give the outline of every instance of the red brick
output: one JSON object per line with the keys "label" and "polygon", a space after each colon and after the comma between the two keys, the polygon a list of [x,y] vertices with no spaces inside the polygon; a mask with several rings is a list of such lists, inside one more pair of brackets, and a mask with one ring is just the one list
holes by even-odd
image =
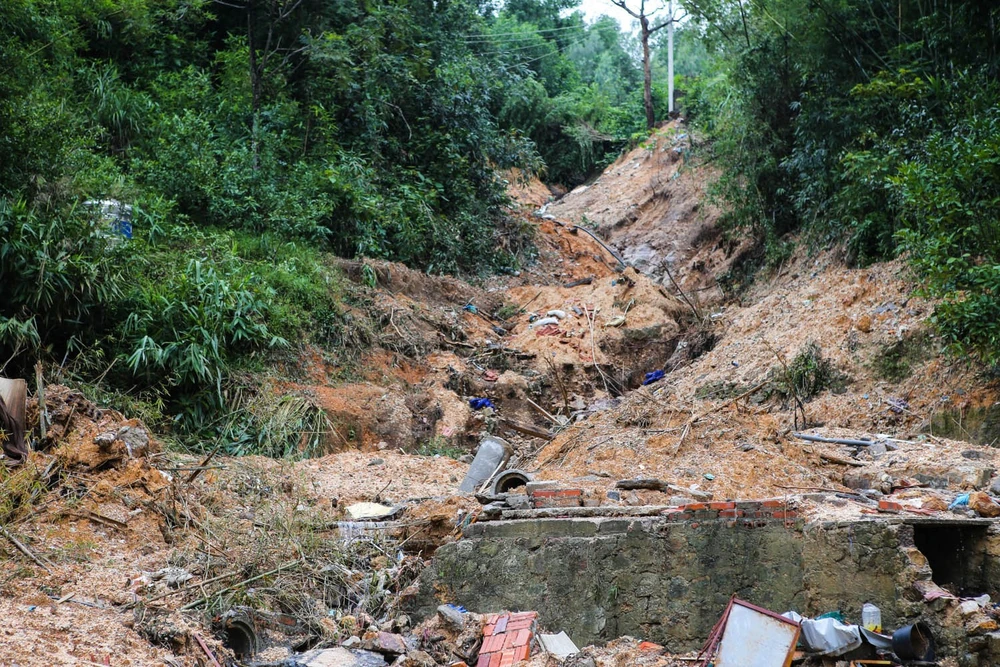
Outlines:
{"label": "red brick", "polygon": [[514,663],[515,652],[513,649],[509,649],[502,652],[501,656],[501,660],[499,664],[500,667],[511,667]]}
{"label": "red brick", "polygon": [[530,645],[526,645],[515,648],[515,663],[523,660],[527,660],[530,656]]}
{"label": "red brick", "polygon": [[477,667],[489,667],[490,659],[492,654],[484,653],[480,653],[476,666]]}
{"label": "red brick", "polygon": [[504,640],[503,649],[505,650],[513,648],[515,638],[516,640],[517,633],[506,633],[504,636]]}
{"label": "red brick", "polygon": [[687,521],[692,519],[694,515],[690,512],[686,512],[682,510],[669,510],[663,514],[668,518],[675,521]]}
{"label": "red brick", "polygon": [[504,634],[497,634],[485,639],[482,646],[481,651],[490,653],[493,652],[498,651],[502,648],[504,640]]}
{"label": "red brick", "polygon": [[736,506],[735,502],[709,502],[709,509],[722,511],[725,510],[733,510]]}
{"label": "red brick", "polygon": [[742,510],[730,509],[730,510],[719,511],[719,518],[736,518],[744,516],[744,512]]}
{"label": "red brick", "polygon": [[489,662],[489,667],[500,667],[502,657],[502,653],[496,652],[498,653],[491,653],[490,664]]}
{"label": "red brick", "polygon": [[499,619],[501,615],[502,614],[498,614],[494,613],[495,614],[490,614],[487,620],[487,624],[491,625],[495,625],[496,623]]}
{"label": "red brick", "polygon": [[685,511],[692,512],[701,510],[705,510],[709,507],[706,503],[693,503],[682,506]]}
{"label": "red brick", "polygon": [[485,637],[493,636],[495,629],[495,624],[489,624],[485,626],[483,633]]}
{"label": "red brick", "polygon": [[511,620],[507,626],[507,632],[527,629],[531,629],[535,622],[534,619],[526,618],[527,619]]}
{"label": "red brick", "polygon": [[662,646],[648,641],[643,641],[638,645],[638,649],[643,652],[662,652],[663,648]]}
{"label": "red brick", "polygon": [[449,667],[468,667],[468,665],[463,661],[459,661],[450,664]]}
{"label": "red brick", "polygon": [[495,626],[494,634],[505,633],[507,625],[510,619],[510,615],[503,615],[497,622]]}
{"label": "red brick", "polygon": [[527,628],[516,632],[515,637],[511,646],[515,648],[527,645],[531,642],[532,634]]}
{"label": "red brick", "polygon": [[538,617],[538,611],[523,611],[511,614],[511,620],[517,621],[527,619],[536,620]]}
{"label": "red brick", "polygon": [[786,503],[785,501],[776,499],[766,500],[761,503],[762,508],[780,508],[785,507]]}
{"label": "red brick", "polygon": [[773,518],[778,519],[793,519],[798,517],[799,515],[797,511],[775,511],[773,514]]}
{"label": "red brick", "polygon": [[904,507],[900,503],[892,501],[886,500],[879,500],[879,509],[886,510],[898,511],[902,511]]}

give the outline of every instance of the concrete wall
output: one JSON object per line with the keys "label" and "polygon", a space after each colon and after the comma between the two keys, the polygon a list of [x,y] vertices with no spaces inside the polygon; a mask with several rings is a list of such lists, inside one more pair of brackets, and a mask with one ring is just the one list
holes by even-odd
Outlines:
{"label": "concrete wall", "polygon": [[473,524],[464,539],[441,547],[420,580],[420,592],[410,610],[421,616],[431,613],[442,600],[460,604],[474,611],[539,610],[543,628],[566,631],[580,646],[628,634],[661,643],[673,652],[699,649],[732,594],[781,613],[791,609],[810,616],[837,609],[858,620],[862,603],[869,601],[881,607],[884,625],[889,629],[918,618],[925,609],[911,588],[912,581],[932,576],[926,560],[913,545],[913,526],[882,521],[848,524],[805,525],[801,522],[725,520],[676,522],[661,518],[596,518],[588,519],[534,519]]}

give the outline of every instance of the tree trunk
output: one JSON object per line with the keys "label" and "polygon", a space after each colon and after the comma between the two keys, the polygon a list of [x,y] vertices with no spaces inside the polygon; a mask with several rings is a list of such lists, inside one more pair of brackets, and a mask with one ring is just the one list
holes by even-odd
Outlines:
{"label": "tree trunk", "polygon": [[247,5],[249,65],[252,102],[251,135],[252,161],[252,167],[254,171],[259,170],[259,156],[260,150],[258,141],[259,133],[259,116],[261,93],[261,73],[258,68],[256,53],[256,44],[254,38],[254,9],[252,0]]}
{"label": "tree trunk", "polygon": [[644,102],[646,117],[647,129],[652,130],[655,125],[655,117],[651,89],[651,69],[649,39],[651,33],[648,20],[644,15],[640,17],[643,57],[644,85]]}

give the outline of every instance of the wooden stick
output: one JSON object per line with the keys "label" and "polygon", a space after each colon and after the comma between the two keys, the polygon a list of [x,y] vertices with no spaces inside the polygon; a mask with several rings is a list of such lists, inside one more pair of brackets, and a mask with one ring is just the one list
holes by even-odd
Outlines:
{"label": "wooden stick", "polygon": [[820,453],[819,456],[821,459],[829,462],[857,467],[863,467],[867,464],[857,461],[851,460],[825,453]]}
{"label": "wooden stick", "polygon": [[192,483],[221,448],[222,444],[219,444],[199,465],[188,477],[185,481],[186,485]]}
{"label": "wooden stick", "polygon": [[221,667],[220,663],[217,660],[202,638],[197,633],[193,633],[193,636],[205,654],[208,658],[210,663],[213,667]]}
{"label": "wooden stick", "polygon": [[551,440],[555,437],[551,432],[536,428],[536,427],[515,422],[507,418],[503,418],[502,421],[503,425],[510,429],[530,436],[547,440]]}
{"label": "wooden stick", "polygon": [[237,575],[239,573],[234,571],[205,580],[195,584],[190,584],[187,586],[163,593],[148,599],[144,602],[148,603],[167,597],[180,593],[186,592],[192,589],[211,583]]}
{"label": "wooden stick", "polygon": [[0,525],[0,533],[14,545],[20,552],[31,560],[37,565],[49,572],[52,570],[44,563],[4,527]]}
{"label": "wooden stick", "polygon": [[538,404],[529,398],[525,397],[529,404],[536,409],[551,421],[558,426],[561,426],[560,422],[552,415]]}
{"label": "wooden stick", "polygon": [[[210,598],[237,588],[244,585],[271,575],[279,573],[286,568],[291,567],[302,562],[302,559],[296,559],[269,571],[241,581],[230,586],[198,599],[179,608],[179,611],[186,611],[195,608]],[[201,586],[209,582],[201,582]]]}
{"label": "wooden stick", "polygon": [[676,456],[690,431],[692,426],[701,419],[725,408],[751,395],[765,386],[770,380],[766,380],[759,383],[750,389],[723,403],[689,419],[685,426],[677,445],[674,450],[673,455]]}
{"label": "wooden stick", "polygon": [[38,405],[39,412],[40,440],[44,441],[46,437],[46,428],[47,414],[45,402],[45,392],[42,367],[41,361],[37,361],[35,367]]}

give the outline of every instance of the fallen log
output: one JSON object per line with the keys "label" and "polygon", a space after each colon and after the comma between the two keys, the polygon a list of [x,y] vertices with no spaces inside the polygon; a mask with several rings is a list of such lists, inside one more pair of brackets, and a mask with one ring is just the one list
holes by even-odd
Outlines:
{"label": "fallen log", "polygon": [[552,440],[555,436],[550,432],[542,429],[505,418],[501,420],[501,424],[511,430],[534,437],[547,440]]}

